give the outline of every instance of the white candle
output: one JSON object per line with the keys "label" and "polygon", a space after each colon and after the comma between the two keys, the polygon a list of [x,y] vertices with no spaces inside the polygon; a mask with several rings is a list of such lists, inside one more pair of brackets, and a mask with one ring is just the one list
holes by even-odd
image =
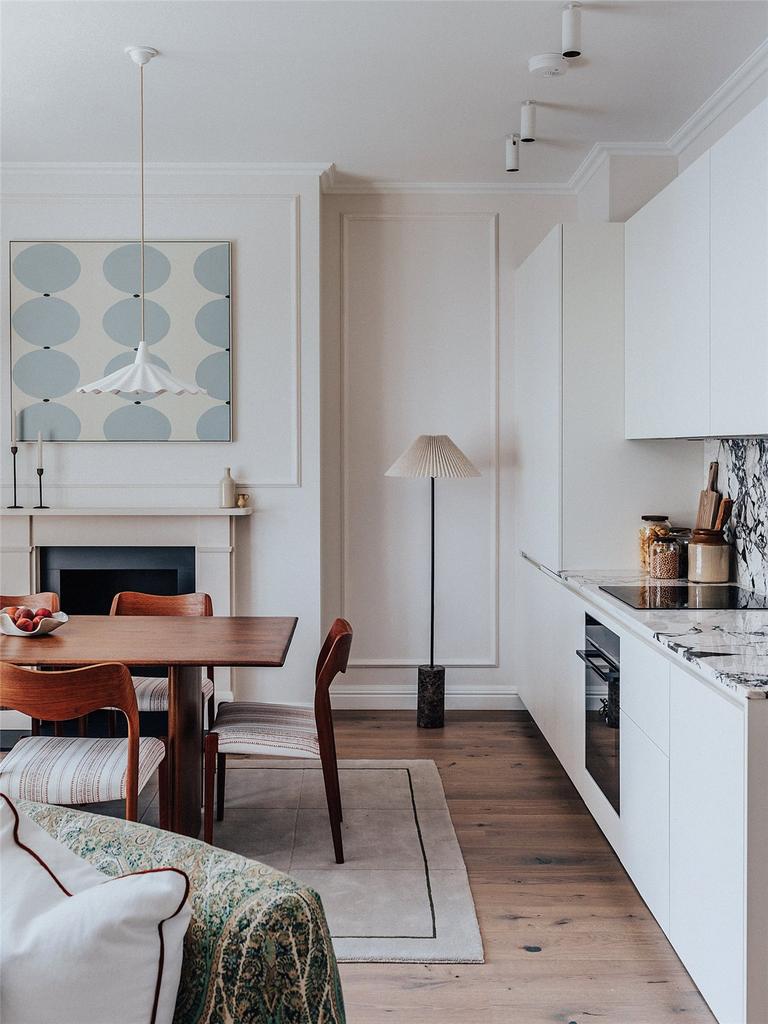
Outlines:
{"label": "white candle", "polygon": [[43,446],[42,437],[42,433],[38,431],[37,442],[37,468],[42,470],[43,466],[42,450]]}
{"label": "white candle", "polygon": [[16,445],[16,410],[12,408],[11,440],[11,445],[14,446]]}

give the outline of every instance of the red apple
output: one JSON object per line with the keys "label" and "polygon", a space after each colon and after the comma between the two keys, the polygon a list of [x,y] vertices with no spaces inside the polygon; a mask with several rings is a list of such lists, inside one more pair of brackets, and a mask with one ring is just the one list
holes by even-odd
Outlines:
{"label": "red apple", "polygon": [[51,610],[47,608],[38,608],[34,613],[34,618],[50,618],[54,616]]}
{"label": "red apple", "polygon": [[20,607],[17,611],[15,616],[17,621],[21,619],[28,619],[30,620],[34,618],[34,613],[32,609],[25,607]]}
{"label": "red apple", "polygon": [[[43,620],[43,617],[39,616],[36,615],[34,619],[32,620],[33,626],[36,630],[40,624]],[[27,621],[29,620],[25,620],[23,621]]]}
{"label": "red apple", "polygon": [[21,631],[29,632],[33,631],[35,627],[32,620],[28,618],[19,618],[16,623],[17,628],[23,630]]}

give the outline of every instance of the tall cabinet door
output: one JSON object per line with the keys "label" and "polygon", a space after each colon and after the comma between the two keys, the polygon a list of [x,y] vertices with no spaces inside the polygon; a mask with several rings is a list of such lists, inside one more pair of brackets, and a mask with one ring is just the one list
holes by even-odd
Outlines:
{"label": "tall cabinet door", "polygon": [[561,473],[562,305],[562,226],[557,226],[517,270],[515,282],[515,336],[514,385],[516,417],[516,498],[519,511],[518,528],[518,547],[535,560],[554,570],[561,569]]}
{"label": "tall cabinet door", "polygon": [[707,436],[709,432],[709,248],[710,157],[707,152],[626,223],[626,325],[625,344],[626,366],[626,437],[635,438]]}
{"label": "tall cabinet door", "polygon": [[711,411],[713,435],[735,436],[768,432],[768,244],[768,104],[766,99],[711,149]]}

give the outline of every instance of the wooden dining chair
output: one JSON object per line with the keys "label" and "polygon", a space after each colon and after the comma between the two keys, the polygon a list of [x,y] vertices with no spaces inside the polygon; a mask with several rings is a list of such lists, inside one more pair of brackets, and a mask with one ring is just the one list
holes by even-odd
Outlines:
{"label": "wooden dining chair", "polygon": [[[22,595],[0,595],[0,609],[13,606],[19,607],[24,606],[32,609],[45,608],[53,612],[60,612],[60,603],[58,594],[51,592],[41,592],[41,593]],[[32,735],[38,735],[40,730],[40,720],[32,717],[31,724]],[[80,722],[80,733],[84,736],[87,726],[86,719],[82,718]]]}
{"label": "wooden dining chair", "polygon": [[[214,612],[209,594],[197,593],[165,596],[126,591],[116,594],[111,604],[110,615],[154,616],[212,616]],[[168,712],[168,675],[160,677],[133,676],[139,712]],[[214,692],[214,671],[212,666],[208,666],[201,682],[204,718],[207,704],[208,726],[212,727],[215,713]]]}
{"label": "wooden dining chair", "polygon": [[337,674],[346,672],[353,634],[351,624],[339,617],[332,625],[318,657],[316,666],[314,707],[246,702],[227,702],[220,705],[212,729],[206,738],[205,750],[204,805],[204,835],[206,843],[213,843],[213,793],[215,780],[217,791],[217,820],[222,820],[224,814],[226,754],[244,754],[290,758],[313,758],[321,761],[336,861],[339,865],[344,862],[341,826],[343,813],[340,790],[330,694],[330,686]]}
{"label": "wooden dining chair", "polygon": [[138,794],[159,768],[160,792],[160,826],[166,829],[168,822],[168,796],[165,745],[162,739],[139,736],[139,714],[130,672],[123,664],[107,663],[67,671],[41,672],[0,662],[0,705],[37,718],[56,722],[82,717],[99,709],[112,707],[122,712],[128,721],[128,738],[107,738],[31,736],[20,739],[0,763],[0,789],[11,798],[54,804],[85,804],[124,799],[126,820],[137,820]]}

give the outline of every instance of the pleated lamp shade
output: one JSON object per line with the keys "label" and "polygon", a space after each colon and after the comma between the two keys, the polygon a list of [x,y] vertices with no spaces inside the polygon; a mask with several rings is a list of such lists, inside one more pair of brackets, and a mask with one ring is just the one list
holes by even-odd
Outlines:
{"label": "pleated lamp shade", "polygon": [[472,463],[447,435],[420,435],[412,444],[393,464],[384,475],[395,477],[454,478],[477,477],[481,474]]}
{"label": "pleated lamp shade", "polygon": [[173,376],[160,366],[151,362],[145,341],[140,341],[134,362],[98,380],[78,388],[78,393],[91,394],[111,393],[150,394],[157,395],[167,393],[178,395],[189,394],[206,394],[205,390],[196,384],[183,381]]}

